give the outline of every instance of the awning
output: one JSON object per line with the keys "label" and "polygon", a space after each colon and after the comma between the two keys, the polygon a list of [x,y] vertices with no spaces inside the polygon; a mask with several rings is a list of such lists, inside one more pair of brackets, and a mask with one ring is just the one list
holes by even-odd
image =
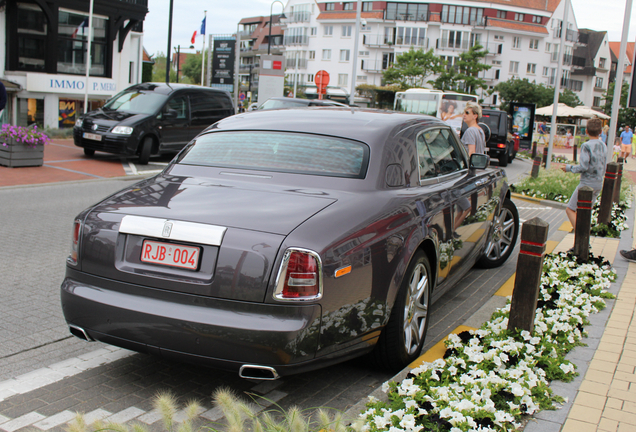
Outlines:
{"label": "awning", "polygon": [[0,78],[0,80],[3,84],[5,87],[7,92],[18,92],[22,90],[22,87],[17,83],[4,79]]}
{"label": "awning", "polygon": [[[557,117],[574,117],[590,119],[591,118],[610,119],[610,116],[585,106],[579,106],[574,108],[559,102],[557,110]],[[544,116],[551,116],[553,112],[553,103],[552,105],[540,108],[535,111],[535,115]]]}

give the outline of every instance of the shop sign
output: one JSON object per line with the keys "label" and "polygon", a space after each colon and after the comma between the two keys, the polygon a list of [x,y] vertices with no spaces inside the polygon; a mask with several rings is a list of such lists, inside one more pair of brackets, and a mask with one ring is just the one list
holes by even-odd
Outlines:
{"label": "shop sign", "polygon": [[[32,92],[58,93],[67,94],[84,94],[86,90],[86,78],[69,75],[57,75],[45,74],[27,73],[27,77],[26,90]],[[89,95],[100,95],[113,96],[117,91],[117,85],[115,80],[106,78],[90,78],[88,91]]]}

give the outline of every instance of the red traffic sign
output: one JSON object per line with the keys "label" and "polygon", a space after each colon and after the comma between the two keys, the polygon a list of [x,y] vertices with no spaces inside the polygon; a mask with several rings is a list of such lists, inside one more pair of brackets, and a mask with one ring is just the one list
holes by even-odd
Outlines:
{"label": "red traffic sign", "polygon": [[328,85],[329,81],[329,73],[323,70],[321,70],[316,73],[314,80],[315,84],[320,88],[321,87],[325,87]]}
{"label": "red traffic sign", "polygon": [[239,95],[239,99],[242,101],[245,100],[245,93],[241,92]]}

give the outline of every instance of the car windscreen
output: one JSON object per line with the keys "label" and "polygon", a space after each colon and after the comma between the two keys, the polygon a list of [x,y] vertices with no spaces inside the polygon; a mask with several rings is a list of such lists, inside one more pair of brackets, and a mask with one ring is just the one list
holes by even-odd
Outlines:
{"label": "car windscreen", "polygon": [[270,99],[263,103],[258,109],[261,110],[273,109],[288,108],[304,107],[308,106],[308,101],[307,103],[298,101],[290,100],[284,100]]}
{"label": "car windscreen", "polygon": [[245,131],[228,132],[205,133],[197,138],[195,143],[181,155],[179,163],[186,164],[293,173],[335,177],[364,178],[368,166],[369,148],[364,144],[351,140],[319,135],[285,132]]}
{"label": "car windscreen", "polygon": [[157,112],[167,99],[167,95],[154,92],[134,91],[124,91],[115,96],[104,105],[103,109],[121,111],[139,114],[153,114]]}

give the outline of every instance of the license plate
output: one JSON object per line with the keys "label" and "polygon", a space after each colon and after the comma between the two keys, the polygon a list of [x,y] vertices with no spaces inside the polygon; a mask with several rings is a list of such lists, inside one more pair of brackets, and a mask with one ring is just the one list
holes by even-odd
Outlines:
{"label": "license plate", "polygon": [[145,240],[142,245],[141,261],[143,262],[182,268],[193,270],[198,270],[200,251],[200,247],[187,246],[161,242]]}
{"label": "license plate", "polygon": [[102,139],[102,136],[98,134],[86,133],[86,132],[82,134],[83,138],[99,141],[103,140]]}

